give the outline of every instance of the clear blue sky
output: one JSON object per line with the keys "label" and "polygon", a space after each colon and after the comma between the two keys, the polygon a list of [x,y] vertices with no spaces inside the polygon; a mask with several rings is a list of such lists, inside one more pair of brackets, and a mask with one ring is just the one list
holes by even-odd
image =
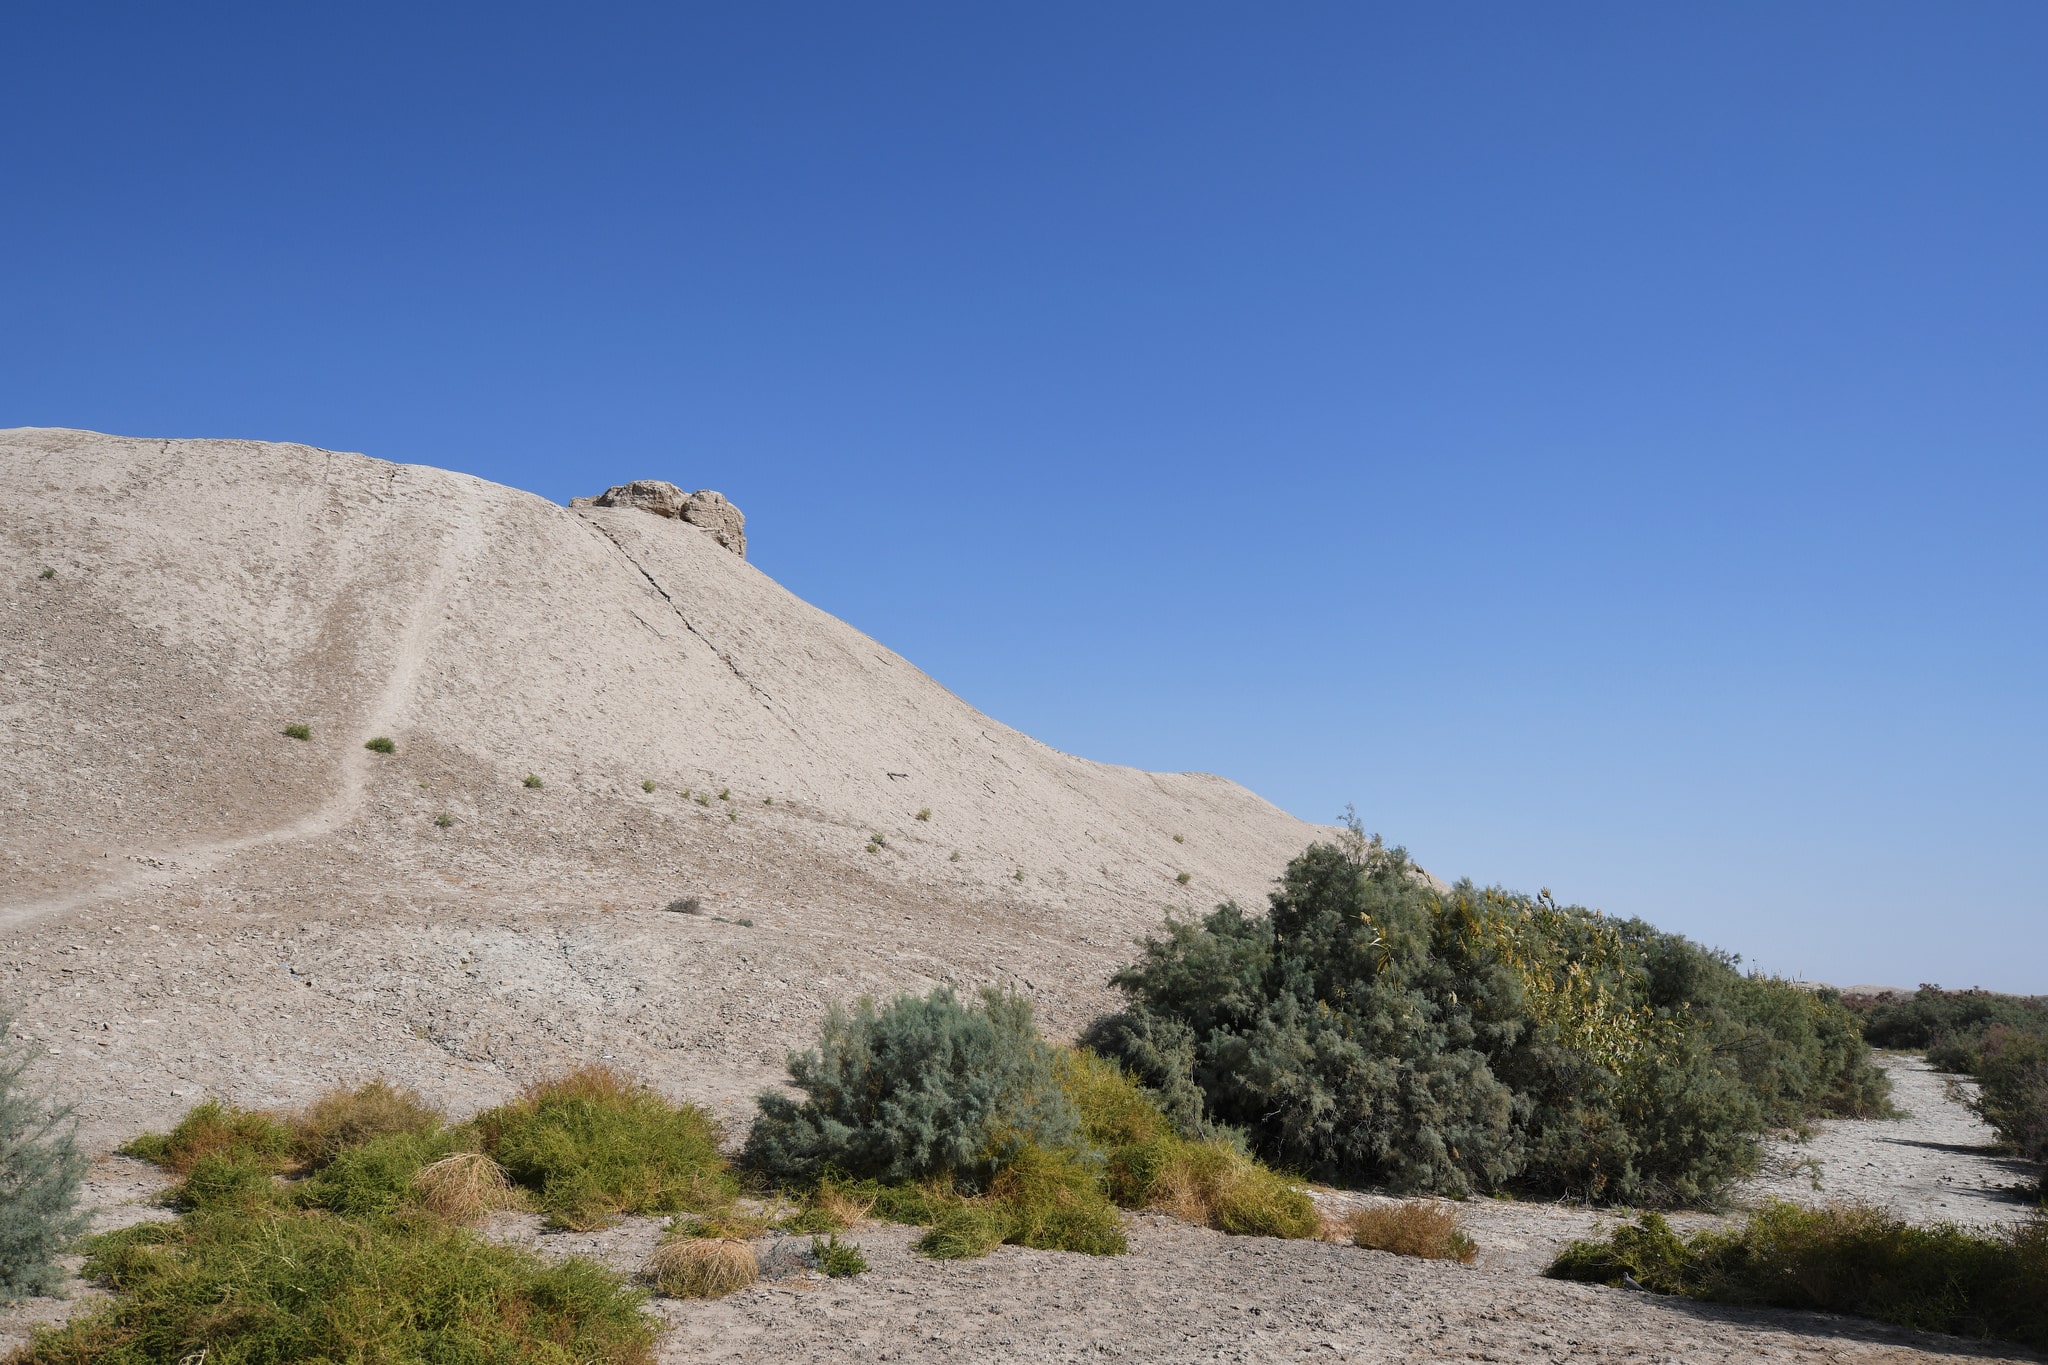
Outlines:
{"label": "clear blue sky", "polygon": [[1433,868],[1639,914],[1777,970],[1831,979],[2048,990],[2048,7],[2025,3],[1173,4],[558,6],[9,4],[0,14],[0,423],[289,440],[462,469],[561,499],[639,475],[722,489],[745,509],[758,566],[900,651],[987,712],[1067,750],[1124,764],[1223,772],[1307,818],[1331,819],[1346,803]]}

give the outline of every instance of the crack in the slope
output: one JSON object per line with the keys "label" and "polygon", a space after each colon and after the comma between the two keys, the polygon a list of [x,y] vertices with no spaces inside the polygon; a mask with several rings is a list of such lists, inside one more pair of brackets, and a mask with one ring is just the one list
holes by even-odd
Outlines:
{"label": "crack in the slope", "polygon": [[747,677],[728,654],[721,650],[690,622],[673,598],[610,530],[587,517],[580,518],[606,537],[664,600],[687,631],[704,643],[722,663],[773,711],[773,698]]}

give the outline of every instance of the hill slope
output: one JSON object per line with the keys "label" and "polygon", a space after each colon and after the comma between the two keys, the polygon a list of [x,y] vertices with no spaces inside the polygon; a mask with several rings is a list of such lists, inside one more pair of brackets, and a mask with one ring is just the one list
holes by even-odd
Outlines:
{"label": "hill slope", "polygon": [[[0,695],[8,786],[0,845],[0,912],[23,1019],[97,1129],[127,1131],[204,1086],[263,1103],[382,1069],[460,1102],[488,1098],[536,1067],[608,1051],[682,1091],[735,1100],[768,1079],[828,1000],[941,980],[1007,980],[1035,994],[1054,1029],[1072,1028],[1102,1003],[1102,979],[1166,908],[1248,900],[1319,831],[1215,776],[1145,773],[1066,756],[980,714],[872,639],[800,601],[700,529],[628,508],[569,508],[460,474],[295,446],[223,441],[143,441],[55,429],[0,431]],[[699,917],[660,911],[679,896],[703,901]],[[389,757],[362,748],[373,734],[397,741]],[[309,724],[310,742],[283,737],[285,723]]]}

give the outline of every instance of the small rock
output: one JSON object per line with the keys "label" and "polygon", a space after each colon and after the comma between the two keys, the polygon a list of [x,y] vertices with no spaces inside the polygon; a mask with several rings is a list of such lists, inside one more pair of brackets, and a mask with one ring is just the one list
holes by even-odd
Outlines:
{"label": "small rock", "polygon": [[614,487],[595,497],[571,499],[570,507],[632,507],[669,519],[679,520],[707,531],[720,545],[745,558],[744,514],[721,493],[706,489],[686,494],[676,485],[662,480],[637,480]]}

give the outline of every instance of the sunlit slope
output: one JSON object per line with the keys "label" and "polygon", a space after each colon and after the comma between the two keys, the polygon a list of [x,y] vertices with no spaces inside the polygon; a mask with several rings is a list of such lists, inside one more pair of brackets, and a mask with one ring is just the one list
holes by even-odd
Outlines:
{"label": "sunlit slope", "polygon": [[[731,836],[769,857],[851,865],[862,877],[938,886],[1004,880],[1003,895],[1083,908],[1096,900],[1153,916],[1186,872],[1198,899],[1259,898],[1271,877],[1316,831],[1231,782],[1200,774],[1152,774],[1063,755],[975,711],[898,655],[796,597],[696,528],[629,509],[570,509],[465,475],[285,444],[127,439],[63,429],[0,432],[0,743],[7,745],[0,902],[19,911],[103,893],[139,867],[277,843],[359,835],[381,857],[434,833],[368,798],[413,780],[446,792],[458,813],[539,777],[557,805],[552,843],[575,842],[580,820],[596,867],[618,812],[672,811],[700,795],[730,810]],[[488,821],[491,863],[516,866],[531,850],[517,830]],[[398,742],[391,760],[361,748],[372,734]],[[286,723],[310,725],[311,742],[283,739]]]}

